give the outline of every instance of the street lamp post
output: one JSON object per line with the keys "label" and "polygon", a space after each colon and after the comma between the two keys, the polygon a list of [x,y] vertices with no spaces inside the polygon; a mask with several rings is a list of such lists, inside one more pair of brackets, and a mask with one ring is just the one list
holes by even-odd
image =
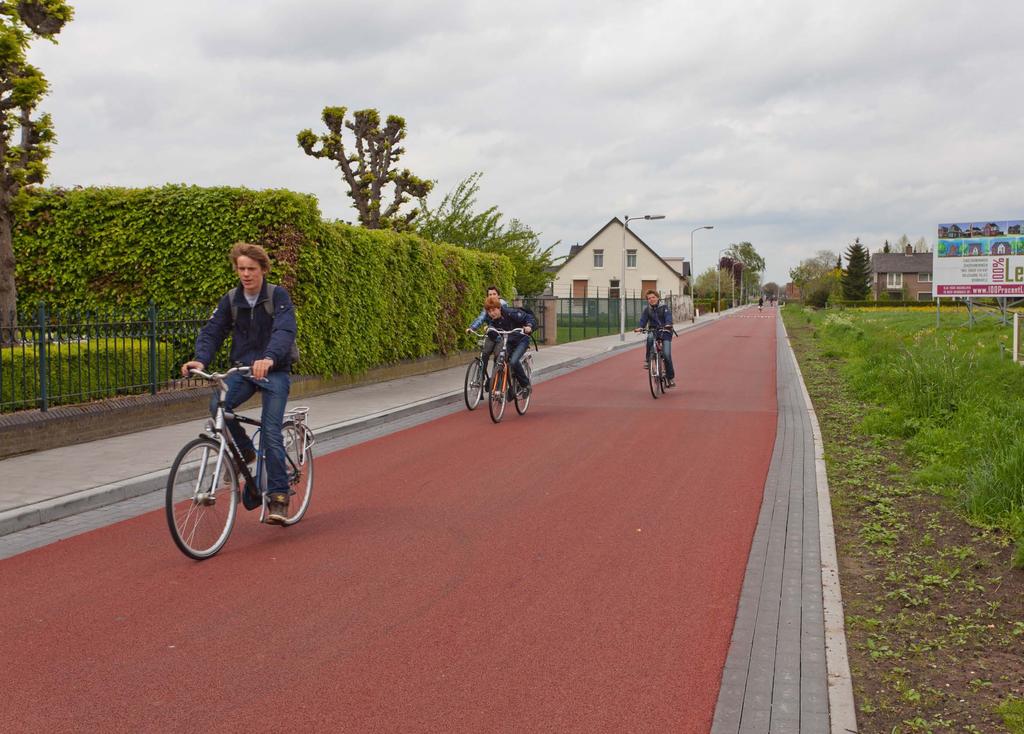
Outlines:
{"label": "street lamp post", "polygon": [[628,229],[628,223],[632,220],[642,219],[647,220],[655,220],[664,219],[665,215],[647,215],[632,217],[625,215],[624,218],[621,259],[621,274],[619,291],[620,309],[620,341],[625,341],[625,295],[626,259],[626,233]]}
{"label": "street lamp post", "polygon": [[690,294],[692,299],[694,296],[694,292],[693,287],[696,276],[696,272],[694,264],[694,241],[693,236],[696,231],[703,230],[709,230],[714,229],[714,225],[705,225],[693,229],[690,233],[691,246],[690,251],[690,268],[691,272],[690,281]]}
{"label": "street lamp post", "polygon": [[704,229],[710,230],[715,227],[712,225],[705,225],[693,229],[690,233],[691,246],[690,251],[690,284],[691,306],[691,321],[695,321],[696,315],[695,295],[694,286],[697,275],[694,263],[694,251],[693,236],[695,232]]}

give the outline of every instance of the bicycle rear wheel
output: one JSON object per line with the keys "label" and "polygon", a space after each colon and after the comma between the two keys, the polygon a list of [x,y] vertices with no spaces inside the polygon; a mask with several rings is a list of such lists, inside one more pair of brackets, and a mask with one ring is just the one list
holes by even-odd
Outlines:
{"label": "bicycle rear wheel", "polygon": [[282,430],[290,488],[295,493],[290,497],[289,514],[283,525],[291,525],[300,521],[308,509],[313,489],[314,475],[314,466],[312,448],[314,438],[311,430],[305,424],[299,425],[290,419],[283,424]]}
{"label": "bicycle rear wheel", "polygon": [[185,555],[197,560],[211,557],[221,549],[229,537],[236,516],[239,492],[235,465],[226,451],[218,469],[220,444],[210,438],[201,437],[188,442],[176,457],[168,478],[165,501],[166,518],[174,542]]}
{"label": "bicycle rear wheel", "polygon": [[527,412],[532,396],[532,360],[527,356],[522,361],[522,366],[528,378],[531,378],[531,392],[525,396],[521,396],[519,389],[516,390],[515,397],[515,407],[518,414],[523,415]]}
{"label": "bicycle rear wheel", "polygon": [[658,360],[656,355],[652,355],[649,361],[649,385],[652,396],[654,399],[658,399],[657,384],[659,379],[658,374]]}
{"label": "bicycle rear wheel", "polygon": [[484,374],[482,362],[478,356],[468,365],[465,379],[464,394],[464,398],[467,409],[471,411],[477,407],[484,394]]}
{"label": "bicycle rear wheel", "polygon": [[502,419],[508,397],[509,377],[509,373],[507,363],[502,363],[496,368],[491,387],[488,404],[490,417],[494,423],[499,423]]}

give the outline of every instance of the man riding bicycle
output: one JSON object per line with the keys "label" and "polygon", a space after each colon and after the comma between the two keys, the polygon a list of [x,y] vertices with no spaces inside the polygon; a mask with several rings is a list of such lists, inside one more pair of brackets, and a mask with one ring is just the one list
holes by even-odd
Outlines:
{"label": "man riding bicycle", "polygon": [[[487,380],[487,365],[492,355],[497,359],[496,349],[497,341],[497,337],[494,333],[488,332],[485,339],[481,352],[485,390],[489,390],[489,383]],[[486,308],[483,308],[477,317],[466,330],[467,333],[473,333],[485,322],[490,326],[490,320],[488,316]],[[492,285],[487,288],[486,293],[487,298],[494,296],[498,298],[501,306],[507,306],[507,302],[500,296],[500,292],[496,286]]]}
{"label": "man riding bicycle", "polygon": [[[223,296],[197,338],[194,359],[182,365],[180,373],[187,378],[191,369],[203,370],[212,361],[227,335],[232,335],[230,361],[251,366],[251,374],[232,374],[225,379],[228,389],[225,406],[230,412],[261,390],[262,395],[261,424],[266,451],[268,523],[283,524],[287,519],[290,493],[282,428],[290,387],[290,372],[297,328],[292,301],[286,288],[266,283],[265,276],[270,270],[270,261],[265,249],[257,245],[239,242],[232,247],[230,257],[241,284]],[[256,453],[252,440],[236,421],[228,421],[227,425],[245,461],[249,464],[256,459]],[[247,509],[254,509],[261,502],[248,486],[242,498]],[[211,400],[211,413],[217,413],[217,394]]]}
{"label": "man riding bicycle", "polygon": [[673,323],[671,309],[666,305],[660,303],[660,297],[654,289],[646,291],[648,306],[643,309],[636,332],[649,328],[648,332],[644,365],[645,370],[650,369],[649,362],[653,354],[655,338],[663,342],[663,354],[666,366],[667,387],[675,387],[674,374],[674,368],[671,353],[671,345],[674,332],[672,328]]}
{"label": "man riding bicycle", "polygon": [[529,347],[530,341],[529,335],[536,326],[536,320],[531,314],[521,309],[504,305],[497,295],[491,295],[485,300],[484,307],[491,327],[504,331],[508,331],[519,328],[524,329],[522,334],[511,334],[507,335],[509,350],[509,364],[523,390],[523,395],[528,396],[532,389],[529,378],[522,366],[521,361],[523,356]]}

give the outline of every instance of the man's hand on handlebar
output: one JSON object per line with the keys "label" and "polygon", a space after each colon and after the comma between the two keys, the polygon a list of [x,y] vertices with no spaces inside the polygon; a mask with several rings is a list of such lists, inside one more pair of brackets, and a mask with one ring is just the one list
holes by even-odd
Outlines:
{"label": "man's hand on handlebar", "polygon": [[269,358],[264,358],[266,359],[256,360],[252,365],[252,371],[251,375],[254,379],[261,380],[266,378],[267,374],[274,365],[274,361]]}
{"label": "man's hand on handlebar", "polygon": [[195,360],[184,363],[181,367],[181,371],[182,377],[186,378],[189,377],[190,370],[194,369],[202,371],[205,367],[203,363]]}

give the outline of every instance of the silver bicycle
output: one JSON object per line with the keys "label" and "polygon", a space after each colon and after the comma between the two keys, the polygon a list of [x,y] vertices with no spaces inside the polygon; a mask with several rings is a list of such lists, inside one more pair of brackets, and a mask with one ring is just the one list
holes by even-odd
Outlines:
{"label": "silver bicycle", "polygon": [[[249,374],[250,367],[235,367],[223,373],[208,373],[192,369],[190,375],[214,382],[218,391],[217,411],[199,437],[191,440],[182,448],[174,462],[167,482],[165,506],[168,525],[175,544],[186,555],[197,560],[212,557],[224,546],[232,530],[244,481],[247,488],[255,488],[261,500],[260,522],[264,522],[267,513],[265,456],[260,422],[228,411],[225,402],[228,389],[224,379],[232,373]],[[295,407],[286,412],[282,428],[286,458],[286,468],[292,495],[285,527],[300,521],[308,509],[313,489],[313,455],[314,435],[306,422],[309,408]],[[258,446],[255,471],[251,472],[227,427],[229,420],[257,427]]]}

